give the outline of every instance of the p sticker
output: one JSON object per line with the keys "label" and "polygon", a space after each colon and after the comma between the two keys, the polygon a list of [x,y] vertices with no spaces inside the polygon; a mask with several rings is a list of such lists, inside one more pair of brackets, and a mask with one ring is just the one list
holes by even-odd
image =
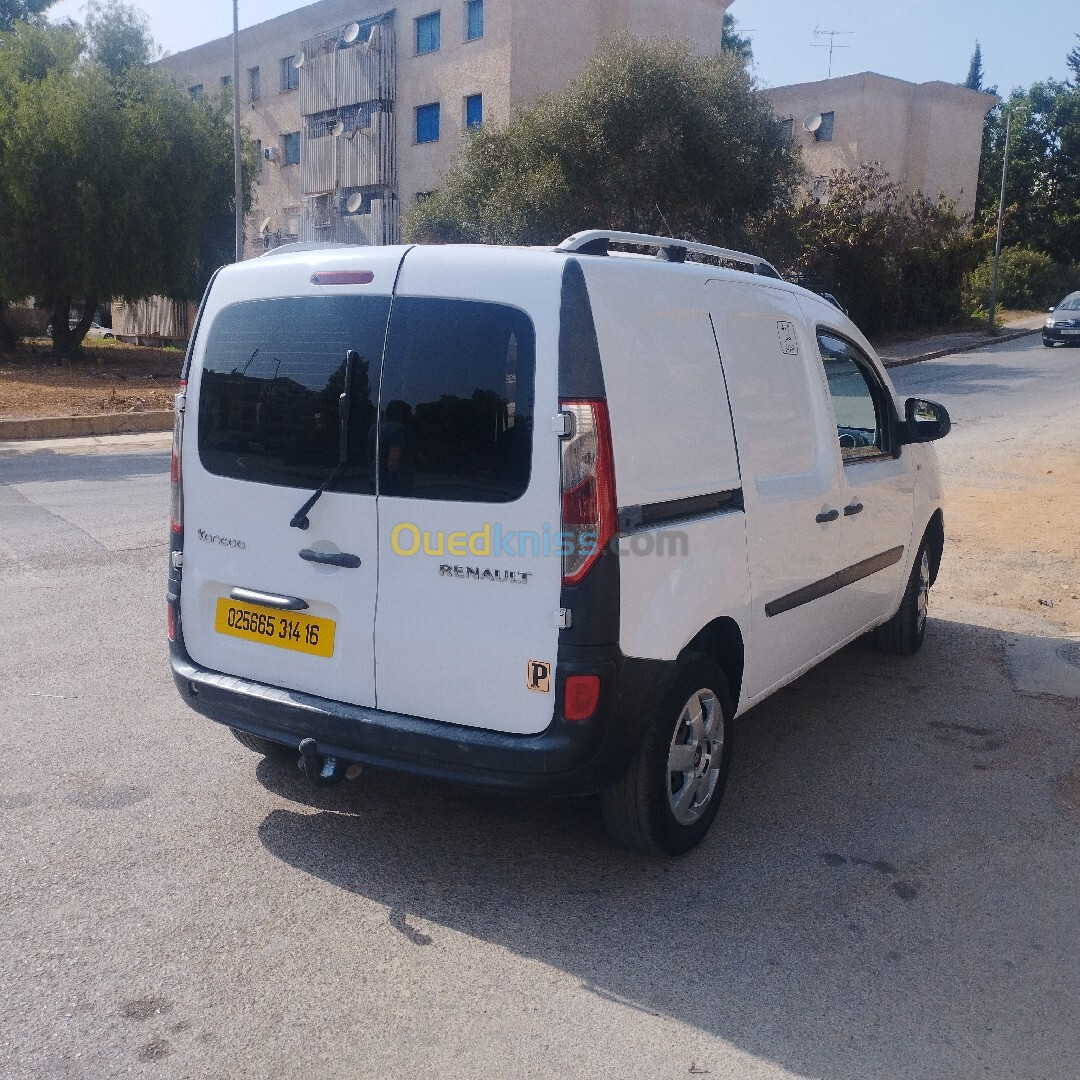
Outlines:
{"label": "p sticker", "polygon": [[782,320],[777,322],[777,326],[782,352],[784,355],[799,355],[799,350],[798,341],[793,322]]}
{"label": "p sticker", "polygon": [[550,693],[550,663],[530,660],[527,665],[527,688],[532,691],[543,693]]}

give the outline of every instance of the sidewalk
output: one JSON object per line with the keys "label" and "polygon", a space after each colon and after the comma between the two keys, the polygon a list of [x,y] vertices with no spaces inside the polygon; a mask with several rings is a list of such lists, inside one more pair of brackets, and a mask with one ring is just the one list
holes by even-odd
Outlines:
{"label": "sidewalk", "polygon": [[993,336],[985,331],[968,331],[920,336],[905,340],[888,337],[871,342],[886,367],[906,366],[953,353],[970,351],[1037,333],[1043,324],[1045,315],[1033,315],[1008,322]]}

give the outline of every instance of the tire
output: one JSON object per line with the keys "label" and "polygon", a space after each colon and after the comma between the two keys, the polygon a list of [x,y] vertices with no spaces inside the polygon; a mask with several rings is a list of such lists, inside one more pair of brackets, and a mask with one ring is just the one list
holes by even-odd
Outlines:
{"label": "tire", "polygon": [[295,763],[298,759],[298,752],[293,748],[235,728],[230,728],[232,735],[246,748],[275,761]]}
{"label": "tire", "polygon": [[925,539],[917,553],[898,612],[887,622],[878,627],[874,632],[876,645],[883,652],[896,655],[912,655],[920,649],[925,637],[930,585],[929,558]]}
{"label": "tire", "polygon": [[[657,713],[623,778],[601,793],[600,802],[604,824],[613,840],[623,847],[646,854],[676,856],[688,852],[705,837],[718,811],[726,785],[731,758],[733,706],[725,675],[715,661],[699,653],[685,653],[674,668]],[[673,769],[674,764],[690,766]]]}

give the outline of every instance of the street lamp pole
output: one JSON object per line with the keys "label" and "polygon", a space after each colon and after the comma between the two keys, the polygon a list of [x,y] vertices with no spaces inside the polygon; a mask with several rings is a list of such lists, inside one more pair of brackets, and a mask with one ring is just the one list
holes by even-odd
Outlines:
{"label": "street lamp pole", "polygon": [[240,102],[238,24],[238,0],[233,0],[233,128],[235,224],[235,262],[242,262],[244,249],[244,218],[241,152]]}
{"label": "street lamp pole", "polygon": [[997,332],[995,319],[999,274],[999,265],[1002,236],[1003,215],[1011,131],[1011,122],[1014,111],[1011,107],[1007,114],[1006,133],[1003,157],[1002,175],[997,220],[995,250],[994,255],[992,285],[989,303],[988,332],[993,335]]}

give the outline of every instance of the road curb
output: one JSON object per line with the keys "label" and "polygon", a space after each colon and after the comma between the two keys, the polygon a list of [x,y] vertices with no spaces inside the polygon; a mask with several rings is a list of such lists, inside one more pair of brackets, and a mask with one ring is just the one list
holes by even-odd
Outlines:
{"label": "road curb", "polygon": [[899,358],[890,360],[882,358],[883,365],[887,368],[902,367],[942,357],[948,355],[968,352],[1014,340],[1039,333],[1039,329],[1018,329],[1004,332],[995,337],[961,346],[956,346],[933,351],[906,358]]}
{"label": "road curb", "polygon": [[130,412],[115,414],[100,414],[80,416],[15,419],[0,419],[0,441],[20,441],[75,437],[102,436],[168,431],[173,427],[174,414],[172,410],[149,410],[142,412]]}

